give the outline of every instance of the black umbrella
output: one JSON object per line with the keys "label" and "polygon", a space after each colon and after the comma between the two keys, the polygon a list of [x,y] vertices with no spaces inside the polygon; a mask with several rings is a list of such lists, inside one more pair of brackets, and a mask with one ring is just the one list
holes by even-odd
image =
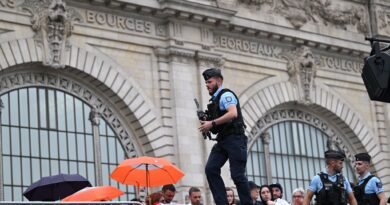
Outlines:
{"label": "black umbrella", "polygon": [[30,185],[26,191],[23,194],[28,200],[33,201],[54,201],[62,199],[86,187],[91,187],[90,182],[79,174],[60,174],[58,175],[44,177]]}

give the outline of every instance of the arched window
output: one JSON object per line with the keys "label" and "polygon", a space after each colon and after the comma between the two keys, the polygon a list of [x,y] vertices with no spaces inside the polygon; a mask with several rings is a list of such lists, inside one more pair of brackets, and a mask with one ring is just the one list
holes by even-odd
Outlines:
{"label": "arched window", "polygon": [[[327,149],[327,142],[328,136],[318,128],[310,124],[300,121],[284,121],[273,125],[266,130],[267,136],[259,137],[252,146],[249,152],[247,168],[247,172],[249,180],[254,180],[258,185],[265,184],[269,181],[272,183],[280,183],[284,189],[283,198],[291,202],[291,192],[296,188],[301,187],[306,189],[314,175],[325,170],[326,166],[324,158],[324,153]],[[344,163],[343,175],[350,180],[354,182],[355,175],[348,159]],[[268,166],[266,160],[270,160]],[[264,137],[269,138],[264,141]]]}
{"label": "arched window", "polygon": [[[134,198],[134,187],[123,186],[110,179],[109,175],[119,163],[125,159],[126,153],[113,130],[103,119],[100,120],[99,131],[99,138],[100,144],[96,145],[94,141],[94,132],[90,119],[91,106],[78,98],[66,92],[46,87],[29,87],[10,91],[0,96],[4,106],[1,113],[1,121],[3,184],[4,191],[3,196],[6,201],[17,201],[26,200],[22,194],[25,189],[35,181],[43,177],[63,173],[77,173],[87,178],[93,185],[97,185],[99,180],[105,185],[113,185],[128,193],[117,199],[128,200]],[[100,163],[96,162],[95,153],[101,153]],[[99,169],[102,174],[101,179],[95,175]]]}

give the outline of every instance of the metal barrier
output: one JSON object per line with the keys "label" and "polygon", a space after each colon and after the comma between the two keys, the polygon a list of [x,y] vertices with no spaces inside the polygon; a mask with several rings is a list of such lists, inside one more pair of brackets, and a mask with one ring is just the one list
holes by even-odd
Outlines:
{"label": "metal barrier", "polygon": [[27,201],[29,202],[19,201],[0,201],[0,205],[41,205],[39,204],[46,205],[144,205],[144,204],[139,202],[129,201],[108,202],[35,202]]}

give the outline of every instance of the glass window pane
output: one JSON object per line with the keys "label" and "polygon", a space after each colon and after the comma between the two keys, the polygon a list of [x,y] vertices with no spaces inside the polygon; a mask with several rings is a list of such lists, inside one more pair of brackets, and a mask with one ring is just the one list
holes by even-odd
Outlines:
{"label": "glass window pane", "polygon": [[11,176],[10,178],[12,172],[11,171],[11,158],[7,156],[3,156],[3,172],[4,176],[3,180],[4,179],[3,183],[9,185],[11,184]]}
{"label": "glass window pane", "polygon": [[29,109],[30,117],[29,115],[30,122],[30,126],[36,128],[38,127],[38,115],[37,98],[37,89],[35,88],[30,88],[28,89],[29,105]]}
{"label": "glass window pane", "polygon": [[11,146],[10,140],[9,127],[3,126],[2,127],[2,148],[3,154],[10,154],[11,152],[10,148]]}
{"label": "glass window pane", "polygon": [[50,151],[50,157],[53,158],[58,158],[58,138],[57,134],[59,133],[52,131],[49,132],[49,137],[50,147],[49,145]]}
{"label": "glass window pane", "polygon": [[48,136],[48,132],[46,131],[40,131],[40,145],[41,157],[43,157],[48,158],[49,156],[49,147]]}
{"label": "glass window pane", "polygon": [[67,125],[67,130],[70,131],[75,131],[75,125],[74,108],[74,104],[73,97],[70,95],[66,94],[65,97],[66,102],[65,106],[66,105]]}
{"label": "glass window pane", "polygon": [[59,130],[64,131],[66,130],[66,123],[65,118],[66,120],[65,105],[65,100],[64,93],[62,92],[56,92],[57,104],[57,112],[58,128]]}
{"label": "glass window pane", "polygon": [[[75,117],[76,123],[76,131],[79,132],[83,133],[84,131],[84,122],[85,118],[83,116],[83,105],[81,100],[75,99],[75,107],[76,119]],[[87,121],[85,122],[89,123],[91,122]]]}
{"label": "glass window pane", "polygon": [[20,113],[24,115],[20,117],[20,125],[23,126],[27,127],[29,123],[28,122],[29,118],[28,113],[29,113],[28,108],[28,102],[27,89],[21,89],[20,91],[19,89],[20,106]]}
{"label": "glass window pane", "polygon": [[68,133],[68,149],[69,159],[74,160],[78,159],[77,158],[76,145],[76,138],[75,134],[71,133]]}
{"label": "glass window pane", "polygon": [[85,161],[86,159],[86,155],[85,150],[86,152],[85,145],[85,136],[82,134],[77,134],[77,152],[78,156],[77,154],[79,160]]}
{"label": "glass window pane", "polygon": [[21,131],[21,136],[22,144],[21,142],[22,150],[22,155],[25,156],[30,156],[30,141],[29,130],[26,128],[22,128]]}
{"label": "glass window pane", "polygon": [[20,139],[19,128],[13,128],[15,127],[11,128],[11,146],[12,144],[11,148],[12,149],[11,152],[13,155],[19,155],[21,154],[20,149],[20,144],[21,146]]}
{"label": "glass window pane", "polygon": [[12,181],[14,185],[21,185],[21,158],[19,157],[12,157],[12,177],[13,181]]}
{"label": "glass window pane", "polygon": [[38,103],[39,109],[39,117],[40,127],[45,128],[47,128],[47,113],[46,98],[46,94],[45,89],[39,89],[38,91],[39,101],[39,105]]}
{"label": "glass window pane", "polygon": [[32,184],[31,177],[31,170],[30,159],[28,158],[22,158],[22,171],[23,181],[23,185],[28,186],[30,186]]}
{"label": "glass window pane", "polygon": [[57,122],[56,111],[55,93],[54,92],[56,91],[52,90],[48,90],[48,104],[49,122],[49,126],[51,129],[55,129],[57,127],[56,122]]}
{"label": "glass window pane", "polygon": [[60,132],[59,135],[59,141],[60,159],[68,159],[68,153],[67,155],[68,151],[67,140],[66,133],[62,132]]}
{"label": "glass window pane", "polygon": [[10,104],[10,113],[13,113],[10,115],[10,119],[11,125],[18,126],[19,126],[19,103],[18,92],[11,92],[10,95],[10,102],[13,102],[11,103]]}

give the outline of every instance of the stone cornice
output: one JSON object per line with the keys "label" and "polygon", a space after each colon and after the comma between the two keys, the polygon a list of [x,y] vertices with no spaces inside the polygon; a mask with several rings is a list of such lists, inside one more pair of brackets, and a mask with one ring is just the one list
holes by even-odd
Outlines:
{"label": "stone cornice", "polygon": [[282,28],[262,22],[253,21],[248,19],[243,19],[235,16],[236,11],[229,10],[187,1],[179,0],[159,0],[159,6],[155,3],[145,4],[141,4],[137,1],[132,2],[128,1],[112,0],[82,0],[76,2],[73,0],[68,3],[69,5],[82,3],[82,2],[99,6],[99,5],[110,8],[138,14],[145,16],[148,15],[153,18],[164,19],[175,19],[188,22],[199,23],[213,27],[221,31],[226,31],[244,36],[258,38],[264,40],[268,40],[277,41],[292,45],[305,45],[314,48],[318,48],[322,50],[329,51],[335,54],[339,53],[343,55],[351,55],[363,57],[368,54],[370,47],[367,42],[364,41],[363,36],[361,42],[349,41],[319,34],[307,33],[309,32],[287,28]]}

